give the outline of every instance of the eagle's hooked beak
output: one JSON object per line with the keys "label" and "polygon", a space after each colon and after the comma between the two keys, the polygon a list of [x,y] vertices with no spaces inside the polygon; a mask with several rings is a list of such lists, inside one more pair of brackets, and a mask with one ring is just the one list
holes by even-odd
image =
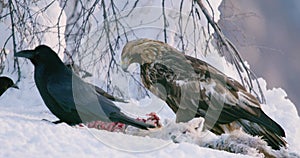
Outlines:
{"label": "eagle's hooked beak", "polygon": [[128,66],[129,68],[128,62],[128,58],[127,57],[121,60],[121,67],[124,72],[128,72]]}

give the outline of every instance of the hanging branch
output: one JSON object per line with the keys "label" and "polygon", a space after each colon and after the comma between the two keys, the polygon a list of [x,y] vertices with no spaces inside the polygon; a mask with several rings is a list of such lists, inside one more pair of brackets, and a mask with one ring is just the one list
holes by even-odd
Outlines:
{"label": "hanging branch", "polygon": [[185,50],[185,47],[183,37],[183,26],[182,28],[183,24],[182,14],[183,4],[183,0],[181,0],[180,4],[179,15],[178,25],[179,27],[179,34],[180,32],[179,37],[181,44],[181,49],[184,50]]}
{"label": "hanging branch", "polygon": [[165,0],[162,0],[162,10],[164,27],[163,31],[164,33],[164,42],[167,43],[167,29],[166,31],[167,28],[167,24],[168,26],[165,12]]}
{"label": "hanging branch", "polygon": [[[237,49],[232,42],[228,39],[226,37],[222,32],[220,28],[217,23],[213,20],[213,16],[210,15],[208,11],[205,7],[202,2],[202,0],[195,0],[205,16],[208,21],[209,24],[211,25],[215,32],[218,38],[222,44],[223,47],[224,45],[227,51],[228,51],[233,62],[233,63],[238,71],[242,84],[245,86],[245,83],[242,75],[241,72],[246,72],[249,82],[246,82],[247,86],[248,84],[249,90],[250,92],[254,92],[257,97],[260,101],[262,103],[266,103],[265,98],[259,83],[255,74],[245,65],[244,61],[240,55],[240,54]],[[259,92],[261,96],[259,98],[259,95],[255,92],[253,88],[253,84],[251,78],[253,78],[256,82],[258,86]],[[208,0],[207,3],[209,3]]]}
{"label": "hanging branch", "polygon": [[[12,0],[9,0],[9,11],[11,23],[12,31],[12,35],[11,33],[13,45],[13,51],[15,55],[16,51],[17,53],[16,48],[17,43],[16,45],[15,29],[14,15],[14,11],[13,4]],[[21,73],[19,63],[17,58],[15,58],[14,61],[14,67],[15,69],[17,66],[18,76],[17,82],[19,82],[21,77]]]}

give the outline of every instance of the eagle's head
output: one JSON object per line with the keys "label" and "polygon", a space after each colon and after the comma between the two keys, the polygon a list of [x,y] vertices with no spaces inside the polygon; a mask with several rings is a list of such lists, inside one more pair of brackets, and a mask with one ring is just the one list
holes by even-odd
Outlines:
{"label": "eagle's head", "polygon": [[165,43],[158,41],[147,39],[137,39],[139,40],[134,40],[127,43],[124,47],[122,51],[121,60],[121,65],[123,70],[127,70],[130,64],[135,63],[142,65],[146,63],[150,64],[160,60],[162,58],[165,47],[162,47],[166,44]]}

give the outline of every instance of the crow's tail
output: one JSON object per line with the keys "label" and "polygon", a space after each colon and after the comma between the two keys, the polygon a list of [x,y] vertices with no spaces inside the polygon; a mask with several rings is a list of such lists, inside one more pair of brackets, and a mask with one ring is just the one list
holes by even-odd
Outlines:
{"label": "crow's tail", "polygon": [[129,117],[122,113],[111,113],[109,119],[110,117],[110,120],[114,122],[118,122],[133,126],[138,128],[148,130],[148,128],[155,128],[155,126],[150,124],[145,123]]}

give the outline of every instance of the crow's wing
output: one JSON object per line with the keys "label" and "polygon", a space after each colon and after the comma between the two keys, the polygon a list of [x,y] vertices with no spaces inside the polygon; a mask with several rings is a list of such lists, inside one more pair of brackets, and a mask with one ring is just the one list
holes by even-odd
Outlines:
{"label": "crow's wing", "polygon": [[73,97],[72,91],[71,74],[67,73],[58,73],[60,74],[53,75],[48,78],[47,84],[47,88],[48,92],[52,98],[56,101],[57,105],[61,108],[66,112],[71,112],[72,110],[76,110]]}
{"label": "crow's wing", "polygon": [[111,101],[105,97],[101,95],[98,94],[95,90],[93,86],[82,81],[79,77],[75,76],[73,76],[73,92],[76,108],[83,122],[95,120],[99,120],[109,122],[119,122],[134,126],[143,129],[152,128],[156,127],[155,126],[141,122],[129,117],[122,113],[121,112],[119,108]]}
{"label": "crow's wing", "polygon": [[103,96],[98,94],[95,90],[95,88],[89,84],[86,83],[77,76],[73,74],[72,81],[72,89],[75,103],[78,113],[82,119],[88,121],[95,120],[99,120],[108,122],[112,121],[109,119],[112,113],[120,113],[120,109],[112,102]]}
{"label": "crow's wing", "polygon": [[110,101],[102,96],[97,94],[95,90],[91,85],[84,82],[76,75],[69,72],[64,72],[62,73],[58,73],[55,75],[49,77],[47,87],[49,93],[56,101],[60,106],[60,107],[69,112],[76,109],[83,122],[91,121],[95,120],[110,121],[108,117],[109,117],[110,113],[114,112],[118,112],[121,110]]}
{"label": "crow's wing", "polygon": [[49,93],[64,110],[76,112],[79,116],[82,122],[88,122],[92,121],[99,120],[107,122],[119,122],[134,126],[143,129],[154,128],[155,126],[138,121],[123,114],[120,110],[115,104],[105,97],[97,93],[92,85],[85,82],[73,73],[70,73],[70,70],[68,70],[57,73],[49,78],[47,86]]}
{"label": "crow's wing", "polygon": [[93,85],[91,84],[92,87],[94,87],[97,93],[112,101],[120,102],[127,103],[129,102],[127,101],[125,101],[125,100],[114,96],[104,91],[104,90],[99,87],[95,85]]}

